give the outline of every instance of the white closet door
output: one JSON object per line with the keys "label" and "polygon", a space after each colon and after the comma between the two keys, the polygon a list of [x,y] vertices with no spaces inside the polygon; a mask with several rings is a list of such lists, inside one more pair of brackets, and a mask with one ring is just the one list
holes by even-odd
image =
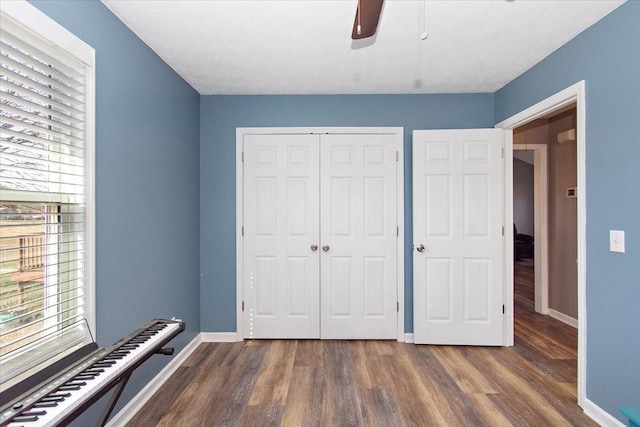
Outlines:
{"label": "white closet door", "polygon": [[396,187],[396,135],[322,135],[321,144],[321,337],[325,339],[397,339],[397,312]]}
{"label": "white closet door", "polygon": [[414,338],[416,343],[474,345],[503,345],[503,275],[502,238],[503,192],[502,150],[503,131],[494,129],[413,131],[413,190],[414,272],[413,277],[414,299]]}
{"label": "white closet door", "polygon": [[313,245],[319,245],[319,204],[318,135],[245,135],[244,142],[244,293],[245,299],[244,322],[244,338],[319,338],[319,249]]}

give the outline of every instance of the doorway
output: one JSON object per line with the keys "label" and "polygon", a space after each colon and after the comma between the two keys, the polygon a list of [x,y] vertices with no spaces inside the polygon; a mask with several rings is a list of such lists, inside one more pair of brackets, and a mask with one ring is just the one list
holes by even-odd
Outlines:
{"label": "doorway", "polygon": [[534,267],[534,300],[535,312],[552,317],[574,327],[578,328],[577,315],[577,170],[575,129],[576,115],[576,104],[571,104],[515,129],[513,134],[514,178],[514,237],[514,262],[524,265],[528,260]]}
{"label": "doorway", "polygon": [[[576,258],[577,268],[577,322],[578,326],[577,343],[577,386],[578,404],[583,408],[586,400],[586,288],[586,189],[585,158],[585,132],[586,122],[585,82],[581,81],[530,107],[496,125],[496,127],[508,130],[512,130],[538,119],[563,110],[574,104],[576,109],[575,143],[576,147],[576,168],[577,186],[573,189],[578,195],[576,200],[577,236]],[[513,177],[512,162],[507,162],[506,184],[512,188],[507,188],[507,202],[505,206],[505,219],[513,221]],[[513,264],[506,266],[505,273],[507,284],[505,291],[505,297],[507,301],[513,301]],[[508,344],[513,345],[514,317],[514,308],[512,302],[506,312],[506,318],[507,337],[510,333],[512,341]],[[506,253],[513,253],[513,230],[508,228],[505,241]],[[513,140],[508,140],[505,149],[505,157],[511,159],[513,155]]]}
{"label": "doorway", "polygon": [[[520,141],[522,135],[514,129],[514,171],[513,175],[514,195],[513,199],[514,203],[514,262],[524,259],[529,261],[533,278],[533,300],[535,312],[542,314],[549,314],[548,307],[548,191],[548,144],[532,143],[528,141]],[[517,159],[521,162],[518,169]]]}
{"label": "doorway", "polygon": [[238,338],[400,339],[403,335],[403,281],[401,233],[403,212],[402,128],[239,128],[237,132],[237,203],[238,208],[237,253]]}

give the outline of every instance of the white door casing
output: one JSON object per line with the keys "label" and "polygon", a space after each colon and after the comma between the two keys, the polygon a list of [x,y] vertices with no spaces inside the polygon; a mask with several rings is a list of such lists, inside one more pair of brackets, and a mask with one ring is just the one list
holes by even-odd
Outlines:
{"label": "white door casing", "polygon": [[[577,397],[578,405],[584,408],[586,413],[594,414],[598,411],[586,397],[586,378],[587,355],[586,346],[587,328],[586,315],[587,309],[586,294],[586,199],[588,193],[586,185],[586,85],[584,80],[576,83],[521,111],[497,124],[496,128],[503,129],[510,134],[512,130],[534,120],[562,110],[575,103],[576,108],[577,168],[577,186],[579,190],[579,196],[577,200],[578,246],[577,266],[578,270],[578,336]],[[507,339],[506,345],[514,345],[513,274],[513,264],[505,266],[507,284],[505,288],[507,305],[506,312],[505,332]],[[507,222],[512,221],[513,217],[512,207],[513,197],[511,189],[507,187],[505,206],[505,218]],[[512,237],[507,228],[507,238],[505,244],[508,254],[513,255]],[[507,161],[505,165],[506,171],[506,186],[512,179],[512,172]],[[510,159],[512,155],[512,142],[508,142],[505,147],[505,156]]]}
{"label": "white door casing", "polygon": [[[237,130],[238,178],[237,206],[242,213],[238,229],[238,338],[255,338],[404,339],[403,299],[404,295],[403,269],[400,261],[403,251],[400,235],[402,220],[402,128],[322,128],[314,130],[307,128],[245,128]],[[308,163],[302,161],[301,147],[306,147]],[[326,310],[327,323],[319,324]],[[345,281],[345,269],[349,269],[349,280]]]}
{"label": "white door casing", "polygon": [[244,240],[245,295],[246,307],[244,314],[244,337],[249,338],[319,338],[319,273],[319,226],[318,135],[246,135],[244,139]]}
{"label": "white door casing", "polygon": [[413,180],[414,338],[416,343],[460,345],[504,345],[503,246],[503,131],[494,129],[413,131]]}
{"label": "white door casing", "polygon": [[383,135],[323,135],[321,139],[321,241],[322,245],[321,264],[321,338],[326,339],[394,339],[397,335],[397,256],[396,251],[397,229],[396,206],[396,136]]}

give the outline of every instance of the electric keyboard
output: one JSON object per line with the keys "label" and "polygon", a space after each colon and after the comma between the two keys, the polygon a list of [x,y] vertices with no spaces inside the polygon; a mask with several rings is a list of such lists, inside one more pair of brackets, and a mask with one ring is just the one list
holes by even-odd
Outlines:
{"label": "electric keyboard", "polygon": [[174,349],[161,348],[168,342],[185,329],[185,322],[172,320],[156,319],[111,346],[96,350],[83,357],[58,374],[41,382],[26,393],[13,400],[0,411],[0,426],[25,427],[55,426],[69,423],[116,385],[119,386],[111,399],[99,425],[105,424],[132,372],[152,355],[157,353],[171,355]]}

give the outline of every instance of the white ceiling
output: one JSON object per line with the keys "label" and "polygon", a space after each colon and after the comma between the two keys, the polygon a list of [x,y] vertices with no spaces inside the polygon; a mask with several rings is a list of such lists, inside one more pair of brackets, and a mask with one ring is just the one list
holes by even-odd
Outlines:
{"label": "white ceiling", "polygon": [[[376,37],[355,43],[350,37],[358,0],[216,0],[202,1],[178,0],[101,0],[112,11],[200,94],[348,94],[371,93],[452,93],[495,92],[624,2],[617,0],[548,0],[482,0],[462,1],[385,0]],[[425,23],[429,37],[424,41],[420,39]]]}

